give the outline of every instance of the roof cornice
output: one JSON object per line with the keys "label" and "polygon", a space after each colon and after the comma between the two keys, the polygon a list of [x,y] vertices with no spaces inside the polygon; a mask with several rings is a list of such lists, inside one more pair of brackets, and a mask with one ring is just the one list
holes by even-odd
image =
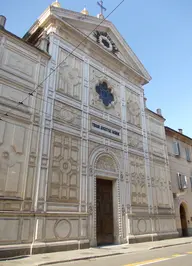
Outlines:
{"label": "roof cornice", "polygon": [[12,38],[13,38],[18,41],[22,42],[23,45],[26,45],[37,52],[43,54],[41,55],[48,57],[46,58],[50,59],[50,55],[44,51],[30,43],[29,43],[22,38],[20,38],[20,37],[16,35],[11,32],[7,31],[6,29],[0,28],[0,32],[1,32],[6,35]]}
{"label": "roof cornice", "polygon": [[170,134],[170,135],[179,139],[185,142],[186,140],[190,142],[191,145],[192,143],[192,138],[190,138],[190,137],[179,132],[169,127],[165,126],[165,130],[167,135]]}

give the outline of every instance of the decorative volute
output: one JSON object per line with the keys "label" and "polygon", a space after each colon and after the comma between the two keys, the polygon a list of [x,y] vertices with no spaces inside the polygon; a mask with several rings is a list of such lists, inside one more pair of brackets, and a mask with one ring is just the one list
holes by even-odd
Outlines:
{"label": "decorative volute", "polygon": [[60,8],[61,6],[61,4],[57,1],[59,0],[57,0],[51,4],[52,6]]}

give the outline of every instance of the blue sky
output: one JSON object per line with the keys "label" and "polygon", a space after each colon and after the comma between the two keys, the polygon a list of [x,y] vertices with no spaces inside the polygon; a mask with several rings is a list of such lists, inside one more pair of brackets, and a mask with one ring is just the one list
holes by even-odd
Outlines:
{"label": "blue sky", "polygon": [[[152,81],[145,87],[145,94],[148,99],[147,106],[154,111],[158,108],[162,109],[163,114],[166,119],[166,124],[174,129],[183,128],[186,135],[192,137],[192,121],[191,117],[192,111],[192,91],[191,87],[192,67],[192,0],[125,0],[121,7],[109,18],[115,25],[144,65],[152,77]],[[22,37],[32,24],[52,1],[48,0],[8,0],[4,1],[0,0],[0,13],[7,17],[6,29],[21,37]],[[96,15],[100,12],[96,3],[97,0],[59,0],[63,8],[79,11],[86,5],[91,15]],[[104,0],[104,4],[107,8],[107,15],[121,0]]]}

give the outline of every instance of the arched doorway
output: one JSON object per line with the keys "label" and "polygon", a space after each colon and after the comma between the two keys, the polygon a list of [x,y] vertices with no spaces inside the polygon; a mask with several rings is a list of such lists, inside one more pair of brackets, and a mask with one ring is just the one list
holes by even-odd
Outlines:
{"label": "arched doorway", "polygon": [[185,207],[184,206],[182,203],[180,206],[180,214],[181,224],[182,236],[184,237],[188,236],[187,220]]}
{"label": "arched doorway", "polygon": [[[114,196],[114,192],[118,176],[118,174],[116,162],[113,157],[109,154],[105,153],[106,154],[100,154],[97,158],[95,164],[95,170],[97,171],[96,180],[96,229],[97,245],[100,246],[105,245],[109,245],[114,243],[114,201],[115,200]],[[115,179],[111,176],[115,175],[116,177]]]}
{"label": "arched doorway", "polygon": [[120,244],[122,240],[121,238],[122,226],[120,222],[121,217],[119,212],[120,200],[119,190],[120,182],[120,178],[121,174],[119,168],[119,162],[116,156],[110,148],[105,149],[102,147],[98,148],[95,148],[90,156],[90,166],[88,186],[90,189],[88,195],[90,199],[90,203],[94,210],[90,216],[90,228],[89,226],[90,242],[91,246],[99,246],[113,244]]}

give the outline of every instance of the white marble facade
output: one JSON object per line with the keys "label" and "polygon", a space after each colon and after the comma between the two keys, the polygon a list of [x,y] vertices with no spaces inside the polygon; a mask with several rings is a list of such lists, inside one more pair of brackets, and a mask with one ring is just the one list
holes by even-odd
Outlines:
{"label": "white marble facade", "polygon": [[[177,236],[172,196],[163,118],[145,108],[143,85],[150,81],[150,76],[110,21],[105,21],[98,29],[102,32],[107,31],[119,51],[115,55],[98,43],[93,35],[74,51],[75,46],[85,38],[84,34],[91,31],[100,21],[92,16],[84,17],[79,13],[52,6],[41,15],[38,23],[33,25],[24,39],[32,44],[37,46],[42,33],[36,34],[38,28],[45,30],[49,41],[48,55],[3,30],[0,31],[0,110],[2,117],[0,125],[0,244],[27,246],[32,253],[69,248],[80,248],[97,245],[96,228],[96,179],[100,177],[113,180],[113,207],[114,243],[129,243]],[[115,99],[106,107],[96,91],[96,86],[104,81],[108,86]],[[49,73],[50,77],[37,89],[33,96],[28,96]],[[24,104],[17,104],[24,99]],[[8,111],[8,116],[3,115]]]}

